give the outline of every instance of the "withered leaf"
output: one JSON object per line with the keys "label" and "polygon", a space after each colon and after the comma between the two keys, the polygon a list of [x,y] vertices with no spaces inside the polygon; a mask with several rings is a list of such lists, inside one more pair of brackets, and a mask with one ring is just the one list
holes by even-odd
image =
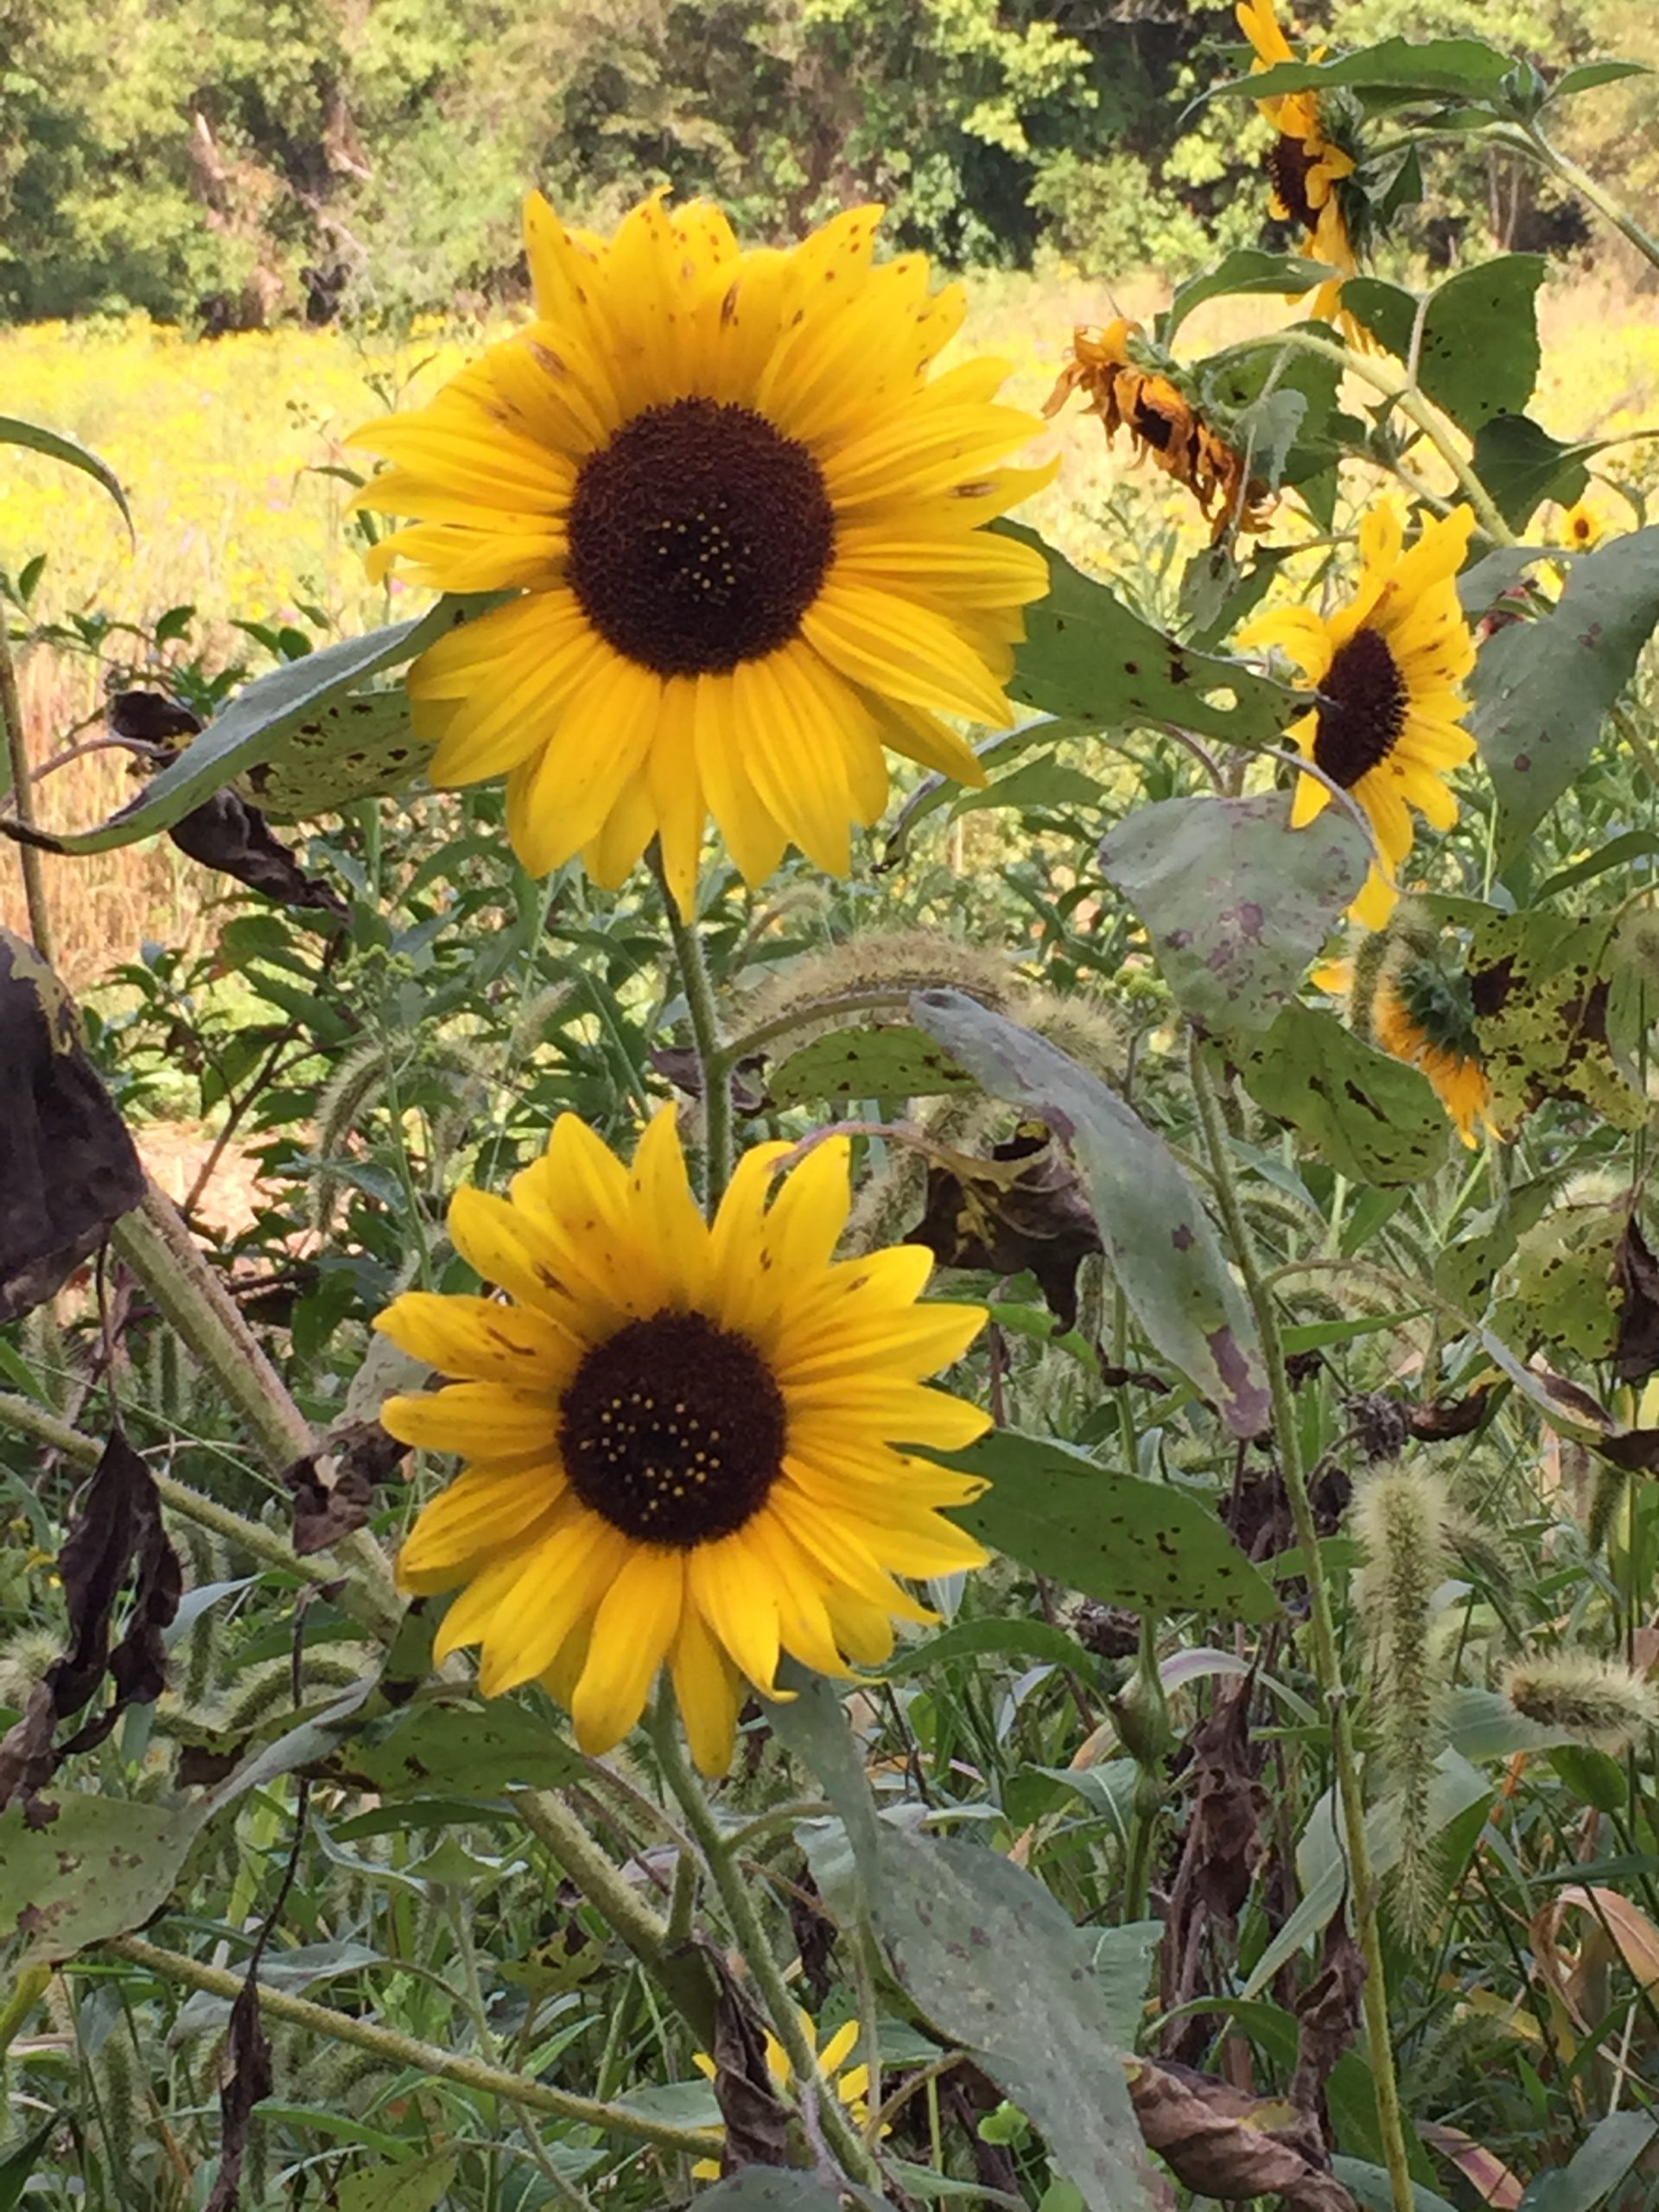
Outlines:
{"label": "withered leaf", "polygon": [[292,1539],[296,1554],[305,1556],[327,1549],[342,1536],[365,1526],[373,1510],[375,1486],[391,1477],[407,1456],[408,1447],[397,1443],[376,1421],[347,1422],[335,1427],[319,1452],[298,1459],[283,1470],[281,1478],[294,1496]]}
{"label": "withered leaf", "polygon": [[709,1945],[701,1947],[718,1984],[712,2055],[715,2069],[714,2088],[725,2129],[721,2170],[728,2173],[747,2165],[786,2166],[791,2163],[788,2137],[790,2113],[777,2094],[767,2063],[765,2034],[750,2005],[721,1955]]}
{"label": "withered leaf", "polygon": [[[733,1111],[750,1118],[766,1110],[769,1097],[763,1075],[768,1061],[766,1053],[758,1052],[742,1056],[729,1070],[728,1088]],[[654,1048],[647,1055],[653,1068],[688,1096],[700,1099],[704,1084],[701,1060],[695,1048],[687,1045]]]}
{"label": "withered leaf", "polygon": [[[64,1649],[32,1694],[23,1715],[0,1744],[0,1808],[19,1796],[30,1806],[63,1759],[102,1743],[128,1705],[154,1702],[166,1684],[162,1632],[176,1614],[181,1591],[181,1565],[163,1528],[156,1486],[146,1465],[118,1429],[112,1431],[59,1559],[58,1569],[68,1610],[70,1632]],[[54,1745],[56,1727],[86,1707],[107,1676],[113,1694],[110,1701],[66,1742]],[[124,1626],[111,1647],[118,1603],[130,1574],[135,1583]]]}
{"label": "withered leaf", "polygon": [[1126,2063],[1135,2113],[1148,2147],[1161,2155],[1181,2185],[1198,2194],[1229,2201],[1276,2196],[1296,2212],[1357,2212],[1351,2195],[1330,2172],[1318,2134],[1306,2118],[1284,2101],[1257,2098],[1192,2069],[1135,2057]]}
{"label": "withered leaf", "polygon": [[1619,1302],[1617,1338],[1612,1355],[1613,1372],[1621,1382],[1641,1382],[1659,1369],[1659,1262],[1649,1247],[1632,1213],[1614,1255],[1614,1286]]}
{"label": "withered leaf", "polygon": [[270,2045],[263,2027],[257,1983],[254,1977],[258,1954],[232,2006],[225,2054],[231,2068],[220,2088],[221,2144],[218,2174],[206,2212],[232,2212],[237,2202],[253,2108],[271,2092],[274,2080]]}
{"label": "withered leaf", "polygon": [[164,694],[132,690],[112,694],[107,703],[107,718],[113,734],[137,745],[160,747],[165,752],[177,750],[177,741],[198,734],[202,725],[194,713]]}
{"label": "withered leaf", "polygon": [[324,910],[343,917],[346,906],[329,885],[306,876],[288,849],[274,836],[259,810],[245,802],[233,789],[225,785],[171,826],[167,834],[178,848],[200,863],[242,882],[277,903],[290,907]]}
{"label": "withered leaf", "polygon": [[1098,1228],[1074,1167],[1045,1123],[1021,1122],[1011,1138],[993,1147],[985,1173],[977,1173],[966,1154],[953,1166],[934,1159],[929,1166],[925,1213],[907,1240],[931,1249],[942,1265],[1007,1275],[1030,1271],[1061,1327],[1070,1329],[1077,1317],[1076,1276],[1083,1259],[1103,1249]]}
{"label": "withered leaf", "polygon": [[73,1005],[48,964],[27,940],[0,930],[0,1325],[13,1319],[48,1299],[103,1242],[113,1223],[141,1201],[144,1178],[132,1141],[82,1048]]}
{"label": "withered leaf", "polygon": [[1320,1970],[1297,2005],[1298,2054],[1288,2091],[1290,2101],[1301,2113],[1323,2117],[1325,2085],[1337,2062],[1355,2037],[1366,1975],[1363,1960],[1340,1914],[1326,1926]]}
{"label": "withered leaf", "polygon": [[1486,1414],[1490,1394],[1489,1388],[1484,1384],[1456,1401],[1437,1401],[1411,1407],[1408,1416],[1411,1437],[1421,1441],[1447,1441],[1470,1434],[1480,1427]]}

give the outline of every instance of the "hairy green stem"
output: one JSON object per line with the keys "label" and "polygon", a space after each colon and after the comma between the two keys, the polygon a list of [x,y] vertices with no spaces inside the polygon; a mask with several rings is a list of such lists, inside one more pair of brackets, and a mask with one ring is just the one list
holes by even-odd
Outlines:
{"label": "hairy green stem", "polygon": [[881,2186],[878,2167],[834,2090],[823,2078],[813,2044],[802,2025],[799,2008],[776,1961],[756,1905],[680,1741],[671,1695],[664,1690],[652,1707],[648,1723],[664,1780],[682,1809],[708,1866],[741,1954],[764,1999],[772,2029],[787,2057],[797,2093],[812,2097],[817,2130],[849,2177],[874,2187]]}
{"label": "hairy green stem", "polygon": [[1216,1197],[1255,1319],[1268,1374],[1275,1442],[1306,1583],[1316,1667],[1325,1700],[1357,1936],[1366,1970],[1363,1996],[1377,2121],[1395,2212],[1414,2212],[1414,2198],[1389,2029],[1387,1986],[1378,1913],[1378,1888],[1366,1835],[1363,1794],[1330,1599],[1273,1293],[1262,1273],[1240,1198],[1219,1106],[1198,1039],[1192,1037],[1189,1049],[1192,1079],[1213,1173]]}
{"label": "hairy green stem", "polygon": [[696,922],[683,920],[662,865],[659,848],[654,841],[647,855],[662,893],[676,962],[681,979],[702,1078],[705,1136],[705,1206],[711,1218],[730,1179],[733,1161],[733,1128],[728,1057],[721,1047],[712,981]]}
{"label": "hairy green stem", "polygon": [[[631,2108],[555,2088],[543,2081],[516,2074],[261,1984],[259,1996],[262,2011],[308,2032],[370,2051],[391,2066],[445,2080],[528,2111],[619,2134],[694,2157],[709,2155],[712,2141],[707,2131],[680,2126]],[[244,1976],[130,1936],[113,1939],[102,1947],[105,1952],[181,1986],[233,2001],[242,1990]]]}
{"label": "hairy green stem", "polygon": [[705,2047],[711,2047],[715,2022],[716,1993],[707,1967],[694,1948],[677,1949],[677,1936],[597,1847],[587,1829],[563,1799],[549,1790],[523,1792],[514,1797],[515,1808],[526,1827],[543,1843],[565,1873],[639,1961]]}
{"label": "hairy green stem", "polygon": [[1590,175],[1556,148],[1534,121],[1522,124],[1516,137],[1503,133],[1503,143],[1527,153],[1570,189],[1584,198],[1653,266],[1659,269],[1659,244]]}
{"label": "hairy green stem", "polygon": [[[0,721],[3,724],[16,820],[26,828],[33,826],[35,820],[32,783],[19,693],[4,610],[0,607]],[[17,850],[31,934],[37,950],[49,964],[53,957],[52,932],[38,849],[20,839]]]}
{"label": "hairy green stem", "polygon": [[860,1012],[907,1007],[916,986],[912,984],[864,987],[807,1003],[760,1023],[733,1040],[724,1050],[728,1065],[736,1065],[742,1058],[794,1029]]}

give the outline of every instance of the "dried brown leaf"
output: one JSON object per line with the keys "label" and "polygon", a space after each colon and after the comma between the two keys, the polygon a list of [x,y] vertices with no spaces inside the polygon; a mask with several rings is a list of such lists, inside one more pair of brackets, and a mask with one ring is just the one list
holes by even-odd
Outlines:
{"label": "dried brown leaf", "polygon": [[1275,2196],[1296,2212],[1357,2212],[1352,2196],[1330,2172],[1315,2127],[1285,2101],[1257,2098],[1193,2070],[1137,2057],[1128,2062],[1131,2094],[1146,2143],[1163,2158],[1181,2185],[1198,2194],[1229,2201]]}
{"label": "dried brown leaf", "polygon": [[1073,1326],[1077,1317],[1076,1275],[1083,1259],[1103,1249],[1099,1231],[1078,1175],[1046,1125],[1023,1122],[1011,1138],[994,1147],[987,1163],[961,1158],[951,1166],[936,1159],[929,1166],[925,1214],[908,1240],[931,1249],[943,1265],[1007,1275],[1030,1271],[1063,1329]]}

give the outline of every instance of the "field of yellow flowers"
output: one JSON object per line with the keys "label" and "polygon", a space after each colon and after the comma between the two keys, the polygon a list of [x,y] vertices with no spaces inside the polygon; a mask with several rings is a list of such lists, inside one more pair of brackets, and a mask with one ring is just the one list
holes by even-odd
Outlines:
{"label": "field of yellow flowers", "polygon": [[[347,512],[346,434],[365,417],[426,396],[484,340],[480,329],[433,328],[395,346],[336,330],[287,329],[200,341],[140,320],[125,325],[45,325],[0,331],[0,388],[5,412],[44,423],[86,443],[113,467],[131,500],[137,541],[130,546],[100,492],[42,460],[9,448],[0,466],[0,569],[15,576],[36,554],[47,556],[32,611],[48,621],[94,610],[119,623],[149,625],[168,609],[192,605],[210,656],[259,658],[232,620],[283,621],[320,609],[335,634],[347,634],[403,611],[364,580],[360,537]],[[1534,412],[1559,436],[1615,435],[1652,423],[1659,391],[1659,326],[1647,302],[1605,280],[1581,276],[1556,285],[1543,301],[1544,373]],[[49,866],[68,972],[103,967],[149,935],[175,941],[195,927],[204,887],[189,865],[164,846]],[[1149,531],[1166,533],[1170,556],[1196,543],[1191,507],[1129,473],[1125,455],[1108,453],[1096,425],[1073,409],[1054,426],[1065,467],[1032,518],[1071,558],[1107,568],[1132,530],[1144,581]],[[1077,279],[974,279],[965,346],[1002,353],[1016,368],[1010,397],[1039,407],[1051,389],[1074,322],[1099,322],[1116,311],[1147,316],[1160,303],[1157,280],[1143,277],[1117,289]],[[47,759],[99,711],[102,670],[91,658],[42,647],[25,656],[24,697],[35,758]],[[130,794],[119,757],[99,753],[49,779],[41,790],[42,818],[68,827],[97,818]],[[1185,328],[1192,353],[1284,319],[1279,302],[1229,301],[1201,311]],[[1659,480],[1659,448],[1636,444],[1618,455],[1628,482]],[[1634,518],[1611,483],[1592,490],[1607,520],[1627,528]],[[0,918],[14,919],[10,881],[0,883]]]}

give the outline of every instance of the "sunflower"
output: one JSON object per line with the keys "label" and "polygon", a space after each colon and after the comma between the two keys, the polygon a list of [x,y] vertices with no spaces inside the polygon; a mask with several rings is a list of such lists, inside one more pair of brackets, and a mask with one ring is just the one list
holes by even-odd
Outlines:
{"label": "sunflower", "polygon": [[[1424,525],[1410,550],[1402,552],[1403,524],[1397,504],[1383,500],[1369,511],[1359,525],[1361,573],[1353,599],[1328,617],[1306,606],[1275,611],[1255,620],[1238,633],[1241,646],[1282,646],[1320,702],[1287,732],[1304,755],[1360,805],[1371,827],[1387,872],[1374,861],[1349,914],[1370,929],[1385,923],[1399,893],[1390,877],[1413,846],[1412,804],[1438,830],[1452,828],[1459,810],[1445,774],[1472,756],[1474,742],[1459,725],[1468,706],[1458,687],[1474,664],[1475,649],[1454,583],[1474,522],[1467,505]],[[1297,781],[1291,822],[1299,828],[1313,821],[1332,798],[1327,784],[1304,774]]]}
{"label": "sunflower", "polygon": [[[837,2098],[861,2129],[868,2118],[868,2066],[862,2063],[849,2067],[846,2063],[858,2043],[859,2024],[855,2019],[846,2022],[819,2048],[817,2025],[804,2009],[798,2014],[803,2033],[816,2054],[821,2075],[834,2087]],[[766,2031],[765,2044],[766,2063],[773,2086],[780,2092],[789,2089],[793,2072],[787,2053],[773,2034]],[[723,2171],[720,2158],[699,2159],[690,2169],[694,2179],[717,2181]],[[693,2053],[693,2063],[708,2081],[715,2079],[715,2062],[705,2053]]]}
{"label": "sunflower", "polygon": [[1602,518],[1586,500],[1581,499],[1564,510],[1558,536],[1561,543],[1576,550],[1586,551],[1592,550],[1605,534],[1605,524]]}
{"label": "sunflower", "polygon": [[1381,978],[1370,1008],[1370,1025],[1375,1042],[1393,1057],[1421,1070],[1441,1102],[1466,1147],[1475,1148],[1481,1129],[1495,1136],[1502,1135],[1491,1112],[1491,1091],[1472,1027],[1472,1010],[1448,994],[1446,980],[1432,963],[1421,965],[1408,963]]}
{"label": "sunflower", "polygon": [[956,1450],[985,1431],[985,1414],[920,1382],[963,1352],[985,1319],[979,1306],[918,1302],[932,1255],[909,1245],[841,1262],[831,1258],[850,1206],[847,1141],[819,1144],[766,1201],[788,1144],[764,1143],[745,1155],[709,1227],[690,1193],[671,1107],[664,1107],[640,1140],[631,1172],[573,1115],[557,1119],[543,1156],[515,1179],[506,1200],[463,1187],[448,1216],[455,1249],[505,1300],[409,1292],[375,1324],[403,1349],[456,1380],[434,1394],[389,1398],[380,1418],[401,1441],[463,1457],[465,1470],[420,1513],[397,1563],[401,1586],[418,1595],[464,1587],[442,1621],[434,1656],[480,1644],[479,1688],[491,1696],[536,1679],[570,1711],[583,1750],[604,1752],[635,1725],[662,1663],[669,1664],[694,1758],[707,1773],[729,1760],[742,1678],[770,1696],[781,1650],[827,1674],[883,1661],[893,1649],[892,1618],[933,1618],[894,1581],[982,1565],[986,1554],[937,1509],[968,1502],[983,1485],[897,1446]]}
{"label": "sunflower", "polygon": [[[1276,219],[1294,223],[1302,230],[1306,253],[1348,275],[1355,274],[1357,263],[1338,188],[1357,168],[1353,156],[1325,136],[1318,92],[1306,90],[1259,99],[1255,106],[1278,136],[1264,161],[1271,188],[1270,209]],[[1292,62],[1295,58],[1278,22],[1273,0],[1237,0],[1236,19],[1254,51],[1253,73]],[[1327,321],[1337,314],[1342,280],[1334,278],[1318,288],[1311,313]],[[1360,329],[1344,318],[1344,325],[1357,340]],[[1312,50],[1309,60],[1320,60],[1324,48]]]}
{"label": "sunflower", "polygon": [[580,853],[594,879],[613,887],[655,836],[681,912],[690,911],[708,813],[752,885],[770,874],[791,840],[822,869],[846,873],[852,823],[873,823],[887,799],[884,746],[968,783],[985,780],[970,748],[942,715],[1004,726],[1013,718],[1004,690],[1026,605],[1048,588],[1039,553],[982,528],[1052,475],[996,466],[1040,424],[994,400],[1007,365],[973,359],[929,382],[928,368],[963,318],[961,287],[931,293],[922,256],[873,260],[880,209],[841,214],[792,251],[742,251],[716,208],[645,200],[607,240],[566,229],[538,194],[524,211],[536,320],[464,371],[422,410],[369,423],[350,440],[393,463],[357,495],[357,504],[415,518],[373,549],[372,574],[401,559],[412,580],[444,590],[518,594],[422,654],[407,679],[420,733],[437,741],[430,780],[453,787],[506,774],[508,834],[524,865],[539,875]]}
{"label": "sunflower", "polygon": [[1071,356],[1044,407],[1050,417],[1080,388],[1090,395],[1087,411],[1101,418],[1109,443],[1126,427],[1137,455],[1149,455],[1156,467],[1192,490],[1217,541],[1232,527],[1257,532],[1268,526],[1275,502],[1265,481],[1249,474],[1244,458],[1168,376],[1143,365],[1136,355],[1146,346],[1141,326],[1120,317],[1097,333],[1075,328]]}

